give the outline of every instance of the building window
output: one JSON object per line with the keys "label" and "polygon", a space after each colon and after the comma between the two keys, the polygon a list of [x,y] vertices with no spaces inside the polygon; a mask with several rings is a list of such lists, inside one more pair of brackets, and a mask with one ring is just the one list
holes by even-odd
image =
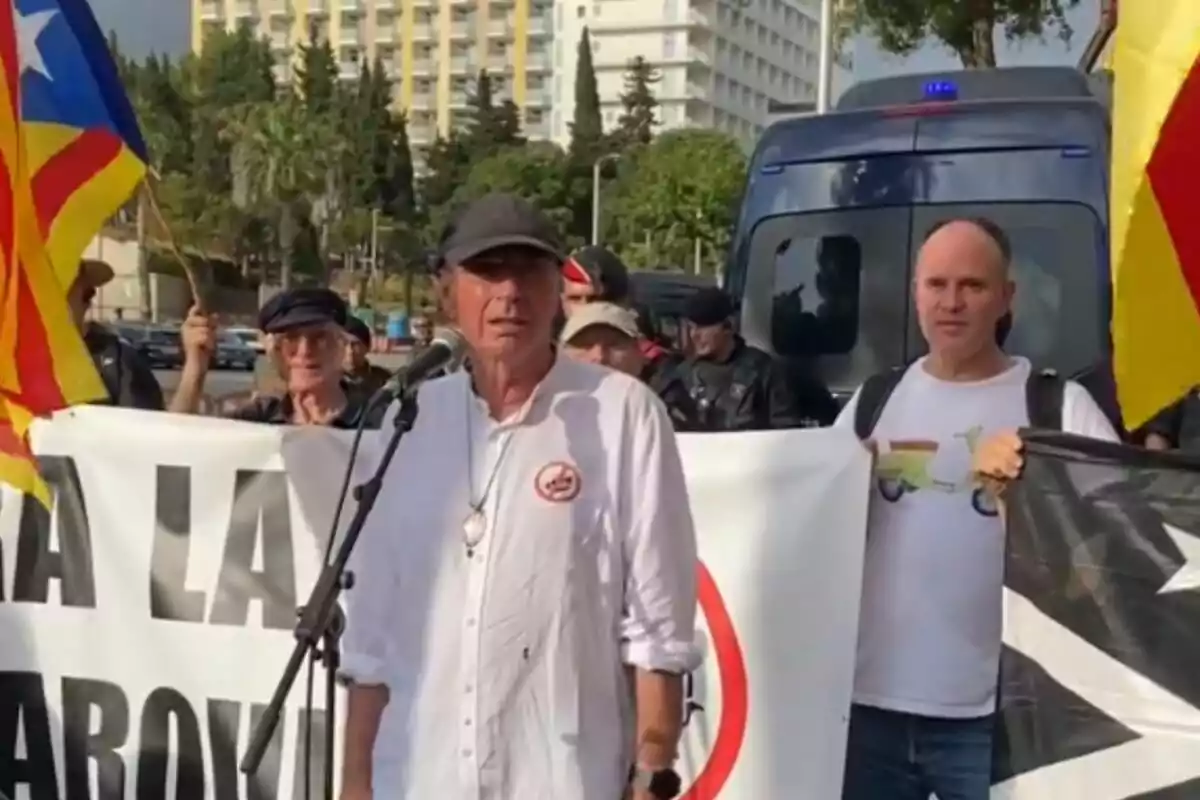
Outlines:
{"label": "building window", "polygon": [[586,18],[587,12],[586,7],[581,5],[577,7],[577,18],[582,19]]}
{"label": "building window", "polygon": [[663,50],[665,58],[670,59],[675,58],[675,36],[673,32],[664,33]]}

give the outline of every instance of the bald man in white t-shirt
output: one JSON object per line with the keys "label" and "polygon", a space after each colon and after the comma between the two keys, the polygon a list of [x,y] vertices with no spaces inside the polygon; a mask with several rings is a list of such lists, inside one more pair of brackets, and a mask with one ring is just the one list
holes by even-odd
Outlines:
{"label": "bald man in white t-shirt", "polygon": [[[1007,356],[997,341],[997,327],[1010,310],[1014,287],[1009,275],[1011,248],[1004,232],[985,219],[946,222],[932,231],[918,254],[913,287],[915,308],[930,353],[910,366],[885,403],[872,434],[879,480],[871,498],[855,679],[843,793],[844,800],[926,800],[933,793],[941,800],[985,800],[989,797],[993,731],[1001,640],[1001,607],[1004,561],[1004,529],[994,497],[980,485],[977,471],[1002,479],[1019,471],[1019,443],[1012,431],[1027,425],[1026,386],[1032,367],[1026,359]],[[1117,433],[1085,389],[1069,380],[1063,389],[1063,430],[1115,442]],[[854,427],[858,393],[841,413],[836,425]]]}

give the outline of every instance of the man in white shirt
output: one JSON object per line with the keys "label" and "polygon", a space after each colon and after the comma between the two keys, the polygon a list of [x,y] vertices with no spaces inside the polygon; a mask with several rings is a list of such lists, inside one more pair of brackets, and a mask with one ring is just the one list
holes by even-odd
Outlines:
{"label": "man in white shirt", "polygon": [[427,383],[419,393],[417,422],[403,442],[354,557],[343,662],[349,690],[342,798],[493,800],[654,800],[679,794],[679,778],[672,770],[682,719],[682,675],[694,666],[696,540],[673,430],[662,403],[635,378],[601,367],[556,357],[550,336],[559,302],[561,256],[552,224],[525,202],[509,195],[490,195],[471,205],[450,225],[440,245],[439,287],[446,310],[468,343],[471,368]]}
{"label": "man in white shirt", "polygon": [[[981,484],[978,473],[1007,478],[1019,456],[1014,430],[1029,424],[1025,391],[1032,367],[1026,359],[1006,356],[997,340],[997,327],[1009,312],[1014,289],[1009,273],[1011,247],[1005,234],[988,220],[952,220],[933,229],[919,252],[914,275],[914,303],[929,354],[909,366],[885,403],[871,435],[878,479],[871,501],[855,680],[843,793],[845,800],[926,800],[933,793],[941,800],[985,800],[989,795],[993,721],[997,699],[1005,534],[995,499]],[[1082,387],[1068,380],[1063,389],[1063,430],[1106,440],[1118,439],[1105,415]],[[846,406],[836,424],[852,428],[861,391]]]}

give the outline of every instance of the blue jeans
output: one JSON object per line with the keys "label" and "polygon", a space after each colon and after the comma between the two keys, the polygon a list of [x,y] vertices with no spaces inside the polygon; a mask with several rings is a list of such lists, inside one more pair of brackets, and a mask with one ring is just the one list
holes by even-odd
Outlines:
{"label": "blue jeans", "polygon": [[847,800],[927,800],[932,793],[940,800],[988,800],[990,790],[994,716],[965,719],[933,718],[854,705],[851,709],[842,799]]}

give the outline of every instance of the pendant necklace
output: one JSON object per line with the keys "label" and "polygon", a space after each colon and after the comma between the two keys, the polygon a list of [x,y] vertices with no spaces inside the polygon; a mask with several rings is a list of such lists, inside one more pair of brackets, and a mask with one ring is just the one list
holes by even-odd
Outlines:
{"label": "pendant necklace", "polygon": [[484,508],[507,452],[515,431],[507,432],[479,496],[476,498],[474,490],[475,475],[474,464],[473,416],[471,406],[471,389],[468,383],[467,392],[466,419],[468,481],[469,497],[469,511],[462,524],[463,539],[468,559],[473,557],[474,551],[486,534],[488,522]]}

